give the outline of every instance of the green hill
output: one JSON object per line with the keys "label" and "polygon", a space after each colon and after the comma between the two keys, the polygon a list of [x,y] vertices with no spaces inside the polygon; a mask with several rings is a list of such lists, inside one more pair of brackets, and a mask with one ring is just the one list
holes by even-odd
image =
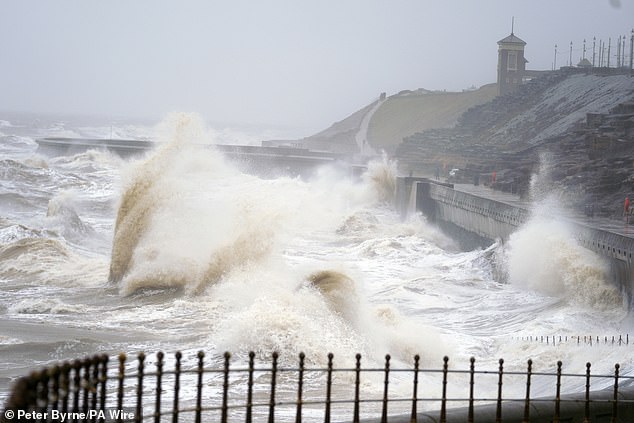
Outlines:
{"label": "green hill", "polygon": [[[393,152],[405,137],[430,129],[452,127],[464,111],[474,106],[488,102],[496,96],[496,84],[490,84],[473,91],[455,92],[434,92],[420,89],[415,91],[405,91],[386,98],[374,112],[368,126],[367,141],[376,151],[383,150]],[[377,102],[376,101],[318,133],[296,141],[309,149],[354,153],[359,151],[354,138],[361,129],[363,118],[372,111]]]}
{"label": "green hill", "polygon": [[473,106],[489,102],[497,95],[497,84],[490,84],[473,91],[457,92],[431,92],[427,91],[405,92],[389,97],[374,114],[370,123],[368,133],[368,140],[371,146],[378,150],[382,149],[391,152],[408,136],[428,129],[445,128],[455,125],[458,119],[465,111]]}

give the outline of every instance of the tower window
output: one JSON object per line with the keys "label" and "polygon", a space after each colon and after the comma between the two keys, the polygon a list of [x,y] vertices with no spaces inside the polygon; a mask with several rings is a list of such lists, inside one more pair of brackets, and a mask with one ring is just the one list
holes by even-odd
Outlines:
{"label": "tower window", "polygon": [[517,52],[511,51],[508,54],[507,70],[510,71],[516,71],[517,69]]}

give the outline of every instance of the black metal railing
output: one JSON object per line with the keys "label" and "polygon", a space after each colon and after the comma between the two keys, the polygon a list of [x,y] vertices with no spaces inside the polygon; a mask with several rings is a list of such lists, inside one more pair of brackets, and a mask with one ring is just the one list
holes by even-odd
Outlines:
{"label": "black metal railing", "polygon": [[623,375],[618,363],[609,374],[591,374],[591,364],[587,362],[585,373],[569,374],[564,372],[561,360],[548,372],[536,372],[530,359],[522,370],[506,370],[504,360],[500,359],[496,368],[487,370],[476,369],[476,360],[471,358],[467,369],[451,368],[447,356],[439,369],[425,369],[417,355],[409,366],[394,366],[391,357],[387,355],[382,366],[362,368],[361,355],[357,354],[351,367],[335,367],[333,354],[328,354],[326,366],[308,365],[306,356],[302,352],[296,365],[281,364],[278,353],[262,358],[264,366],[256,365],[256,354],[252,352],[239,363],[232,366],[230,354],[208,357],[201,351],[186,358],[180,351],[168,358],[162,351],[150,358],[141,352],[132,361],[123,353],[113,360],[107,355],[100,355],[48,367],[16,380],[1,417],[0,422],[33,421],[101,421],[208,422],[301,421],[460,422],[634,422],[634,377]]}

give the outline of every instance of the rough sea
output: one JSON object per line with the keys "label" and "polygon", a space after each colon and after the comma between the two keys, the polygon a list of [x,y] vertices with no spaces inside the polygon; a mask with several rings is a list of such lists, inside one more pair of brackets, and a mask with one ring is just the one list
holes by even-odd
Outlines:
{"label": "rough sea", "polygon": [[[324,166],[309,177],[262,178],[240,170],[213,148],[220,131],[205,126],[197,116],[176,113],[157,126],[131,123],[111,125],[28,117],[0,119],[0,401],[4,402],[14,379],[51,363],[99,353],[184,352],[185,364],[193,366],[197,350],[204,350],[212,362],[221,364],[223,351],[232,351],[234,361],[244,363],[250,350],[263,362],[276,350],[283,365],[295,366],[299,352],[305,352],[308,364],[324,366],[328,352],[334,353],[335,365],[352,366],[356,352],[362,354],[364,365],[381,367],[386,353],[392,354],[393,366],[411,366],[413,356],[420,353],[422,366],[439,369],[446,354],[453,368],[468,369],[470,356],[476,358],[478,367],[495,370],[501,357],[509,370],[523,371],[530,358],[536,371],[553,371],[560,359],[566,373],[584,373],[587,361],[595,372],[611,374],[617,362],[625,375],[634,367],[634,346],[530,342],[526,337],[625,336],[632,328],[623,296],[608,280],[605,261],[576,244],[551,202],[536,204],[534,218],[506,242],[467,252],[413,210],[404,220],[391,204],[398,164],[378,157],[360,178]],[[39,154],[36,138],[50,136],[105,138],[153,138],[158,147],[143,156],[125,159],[106,151],[89,151],[52,158]],[[536,384],[533,395],[553,395],[553,386]],[[368,392],[381,393],[382,380],[363,385]],[[583,381],[562,388],[564,392],[583,391]],[[404,377],[402,391],[410,392],[410,380]],[[439,382],[420,389],[439,390]],[[390,389],[400,390],[398,376]],[[495,393],[495,384],[481,389]],[[259,137],[250,135],[243,142],[252,142]],[[508,389],[523,392],[523,384]]]}

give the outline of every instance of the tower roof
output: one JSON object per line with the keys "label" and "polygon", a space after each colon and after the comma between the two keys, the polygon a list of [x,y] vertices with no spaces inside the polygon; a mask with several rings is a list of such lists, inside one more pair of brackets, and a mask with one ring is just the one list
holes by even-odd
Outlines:
{"label": "tower roof", "polygon": [[515,44],[526,45],[526,42],[522,40],[518,37],[513,34],[515,33],[511,33],[510,35],[497,42],[498,45],[505,44]]}

